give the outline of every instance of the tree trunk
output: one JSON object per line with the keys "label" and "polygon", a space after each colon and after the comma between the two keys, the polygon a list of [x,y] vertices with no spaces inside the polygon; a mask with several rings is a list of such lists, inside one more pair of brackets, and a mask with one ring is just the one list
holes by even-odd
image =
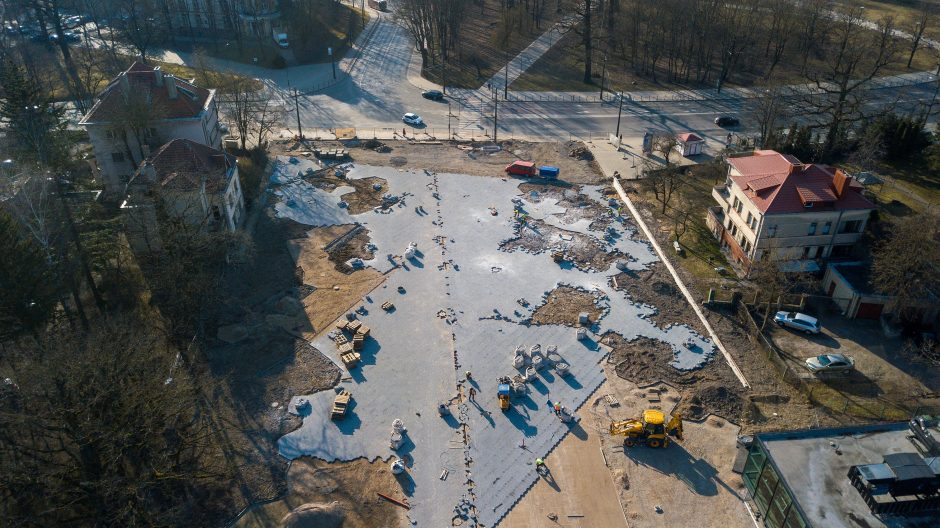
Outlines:
{"label": "tree trunk", "polygon": [[585,60],[583,82],[586,84],[592,84],[592,57],[593,53],[592,24],[592,0],[585,0],[584,6],[583,21],[584,26],[583,30],[584,58]]}

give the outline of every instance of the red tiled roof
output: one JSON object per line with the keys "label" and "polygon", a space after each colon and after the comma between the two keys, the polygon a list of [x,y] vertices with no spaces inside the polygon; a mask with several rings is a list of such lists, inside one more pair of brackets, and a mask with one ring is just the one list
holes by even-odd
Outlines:
{"label": "red tiled roof", "polygon": [[690,132],[686,132],[688,133],[683,133],[678,135],[679,141],[684,142],[689,142],[704,141],[702,138],[695,134]]}
{"label": "red tiled roof", "polygon": [[831,168],[816,164],[803,164],[796,158],[791,155],[783,155],[774,151],[758,150],[751,157],[729,158],[727,162],[739,172],[741,176],[731,176],[732,180],[739,186],[762,213],[795,213],[807,210],[806,203],[812,203],[813,207],[834,210],[863,209],[875,209],[874,205],[862,196],[860,192],[862,186],[852,179],[841,196],[837,196],[834,181],[837,177]]}
{"label": "red tiled roof", "polygon": [[231,157],[223,152],[187,139],[175,139],[160,147],[148,160],[153,165],[156,172],[156,180],[163,188],[181,191],[197,190],[204,180],[206,185],[206,193],[223,192],[228,184],[228,171],[234,163]]}
{"label": "red tiled roof", "polygon": [[[200,115],[213,92],[164,73],[161,87],[157,85],[157,75],[154,68],[135,61],[127,70],[111,81],[98,97],[97,102],[83,119],[82,123],[109,122],[119,115],[123,104],[125,90],[134,93],[148,95],[155,111],[155,115],[160,119],[194,118]],[[177,97],[171,98],[167,86],[169,82],[175,82],[177,89]],[[123,75],[128,79],[126,89],[121,81]]]}

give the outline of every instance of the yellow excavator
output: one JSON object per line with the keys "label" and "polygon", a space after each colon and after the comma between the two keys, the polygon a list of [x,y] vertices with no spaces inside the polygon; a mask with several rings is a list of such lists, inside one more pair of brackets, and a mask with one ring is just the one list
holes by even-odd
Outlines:
{"label": "yellow excavator", "polygon": [[671,435],[679,440],[683,440],[683,425],[681,413],[672,413],[671,418],[667,423],[665,414],[658,410],[649,409],[643,412],[641,419],[637,420],[628,420],[611,422],[609,430],[611,434],[624,436],[623,447],[631,447],[641,442],[652,448],[663,448],[669,445]]}

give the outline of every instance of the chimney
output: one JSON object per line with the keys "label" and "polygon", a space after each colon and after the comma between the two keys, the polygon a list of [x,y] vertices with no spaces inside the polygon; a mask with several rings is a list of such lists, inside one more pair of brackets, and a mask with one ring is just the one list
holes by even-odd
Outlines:
{"label": "chimney", "polygon": [[125,93],[129,93],[130,89],[129,82],[126,72],[121,72],[118,76],[119,83],[122,91]]}
{"label": "chimney", "polygon": [[163,73],[160,66],[156,66],[153,71],[154,75],[155,85],[159,87],[163,85],[164,78]]}
{"label": "chimney", "polygon": [[170,75],[165,76],[167,91],[169,99],[173,100],[177,99],[178,95],[175,76]]}
{"label": "chimney", "polygon": [[144,181],[148,183],[155,183],[157,174],[154,166],[150,160],[144,161],[144,163],[140,171],[140,173]]}
{"label": "chimney", "polygon": [[851,182],[853,178],[840,169],[837,169],[833,177],[833,190],[837,197],[841,198],[850,187]]}

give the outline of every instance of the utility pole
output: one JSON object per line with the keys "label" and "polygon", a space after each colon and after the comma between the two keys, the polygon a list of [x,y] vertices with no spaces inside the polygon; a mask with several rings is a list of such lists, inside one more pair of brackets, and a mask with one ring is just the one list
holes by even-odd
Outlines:
{"label": "utility pole", "polygon": [[495,145],[497,141],[498,117],[498,88],[493,91],[494,111],[494,120],[493,139]]}
{"label": "utility pole", "polygon": [[294,98],[296,115],[298,131],[299,137],[302,142],[303,138],[304,140],[302,131],[299,110],[299,95],[298,90],[294,87]]}
{"label": "utility pole", "polygon": [[446,77],[445,62],[443,52],[441,55],[441,79],[442,93],[446,95]]}
{"label": "utility pole", "polygon": [[604,90],[606,78],[607,58],[607,51],[605,51],[603,66],[602,74],[602,78],[599,97],[603,102],[604,94]]}
{"label": "utility pole", "polygon": [[619,138],[620,136],[619,132],[620,128],[622,111],[623,103],[623,93],[621,90],[620,94],[620,98],[618,110],[618,114],[616,131],[615,135]]}
{"label": "utility pole", "polygon": [[505,53],[506,55],[506,62],[504,82],[504,99],[508,99],[508,87],[509,65],[510,61],[509,60],[509,54],[507,49]]}
{"label": "utility pole", "polygon": [[453,117],[451,111],[451,104],[448,100],[448,140],[453,139],[453,137],[451,133],[451,118]]}

